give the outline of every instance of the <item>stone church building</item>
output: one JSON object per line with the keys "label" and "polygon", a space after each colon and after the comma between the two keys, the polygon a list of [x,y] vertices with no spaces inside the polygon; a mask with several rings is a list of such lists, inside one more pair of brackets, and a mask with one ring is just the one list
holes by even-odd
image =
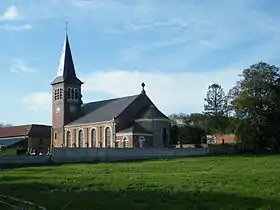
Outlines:
{"label": "stone church building", "polygon": [[82,103],[82,98],[81,87],[84,83],[77,77],[67,34],[66,34],[58,71],[56,78],[51,82],[52,88],[52,147],[109,148],[143,148],[150,147],[157,148],[168,147],[170,140],[170,123],[168,117],[161,112],[148,97],[145,91],[145,84],[142,82],[142,91],[138,94],[130,96],[86,103]]}

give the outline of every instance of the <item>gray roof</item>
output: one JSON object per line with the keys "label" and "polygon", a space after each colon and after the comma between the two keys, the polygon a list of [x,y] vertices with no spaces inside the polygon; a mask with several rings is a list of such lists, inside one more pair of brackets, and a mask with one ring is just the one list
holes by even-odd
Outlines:
{"label": "gray roof", "polygon": [[83,124],[88,123],[101,122],[113,120],[114,117],[116,117],[128,106],[139,96],[137,95],[132,95],[134,96],[130,96],[119,98],[111,99],[100,101],[93,102],[85,104],[82,107],[82,117],[81,117],[74,121],[68,124],[69,125]]}
{"label": "gray roof", "polygon": [[133,123],[131,126],[118,132],[119,133],[131,133],[129,132],[138,133],[152,133],[148,131],[142,126],[137,123]]}
{"label": "gray roof", "polygon": [[64,82],[71,84],[76,84],[81,85],[82,83],[76,76],[74,64],[70,47],[70,46],[67,34],[65,38],[65,39],[61,56],[58,70],[57,75],[57,76],[51,83],[51,85]]}
{"label": "gray roof", "polygon": [[153,119],[157,118],[170,119],[160,111],[152,104],[150,105],[145,108],[138,114],[137,119]]}

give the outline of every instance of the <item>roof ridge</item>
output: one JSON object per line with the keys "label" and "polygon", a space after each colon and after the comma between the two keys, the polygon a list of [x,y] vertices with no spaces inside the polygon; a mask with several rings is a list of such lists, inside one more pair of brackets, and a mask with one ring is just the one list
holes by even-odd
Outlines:
{"label": "roof ridge", "polygon": [[51,125],[39,124],[25,124],[21,125],[15,125],[0,127],[1,128],[5,128],[16,127],[20,127],[35,126],[46,126],[51,127]]}
{"label": "roof ridge", "polygon": [[82,104],[84,105],[92,103],[103,102],[103,101],[106,102],[104,101],[116,100],[125,98],[138,96],[140,94],[136,94],[134,95],[124,96],[122,97],[112,98],[101,100],[94,101]]}
{"label": "roof ridge", "polygon": [[125,107],[124,108],[116,117],[116,118],[120,116],[123,112],[126,112],[124,111],[128,109],[128,107],[129,107],[134,103],[132,102],[136,102],[135,101],[138,97],[142,95],[143,94],[138,94],[133,96],[135,97],[133,101],[132,101]]}
{"label": "roof ridge", "polygon": [[160,117],[168,118],[165,114],[158,109],[153,103],[150,104],[142,108],[138,113],[136,117],[136,119],[140,119],[144,117],[145,117],[145,115],[150,112],[150,110],[155,110],[156,112],[157,113],[161,115],[161,116],[158,117],[162,118]]}

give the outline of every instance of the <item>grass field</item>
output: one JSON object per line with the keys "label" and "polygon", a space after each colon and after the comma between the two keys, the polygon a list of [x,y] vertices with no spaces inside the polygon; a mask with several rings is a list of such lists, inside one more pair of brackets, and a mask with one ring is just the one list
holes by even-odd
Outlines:
{"label": "grass field", "polygon": [[0,148],[0,158],[1,156],[1,155],[10,156],[16,156],[17,154],[17,149],[12,148],[12,149],[1,150]]}
{"label": "grass field", "polygon": [[31,201],[53,210],[60,209],[81,209],[119,209],[123,210],[146,209],[170,209],[174,210],[187,209],[217,210],[222,209],[280,209],[280,156],[243,157],[237,156],[233,157],[206,157],[151,161],[141,162],[119,163],[77,164],[42,167],[34,167],[0,170],[0,193]]}

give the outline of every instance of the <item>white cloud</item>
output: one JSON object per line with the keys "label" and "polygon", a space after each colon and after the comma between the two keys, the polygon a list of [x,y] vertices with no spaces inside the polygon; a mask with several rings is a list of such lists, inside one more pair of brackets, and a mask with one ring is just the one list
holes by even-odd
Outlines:
{"label": "white cloud", "polygon": [[[147,68],[158,68],[153,64],[158,61],[164,66],[174,70],[185,69],[204,63],[208,71],[221,66],[239,63],[243,66],[261,59],[268,59],[275,55],[279,55],[277,46],[279,45],[279,17],[274,15],[263,9],[259,3],[253,0],[243,1],[225,1],[197,3],[185,2],[181,3],[144,0],[140,1],[113,1],[109,0],[81,1],[76,0],[66,1],[53,1],[55,5],[51,7],[42,2],[44,10],[37,10],[37,4],[33,6],[33,11],[27,13],[31,18],[41,16],[48,18],[52,16],[66,17],[73,17],[81,23],[91,27],[91,23],[101,23],[98,27],[101,32],[111,31],[115,35],[125,35],[116,38],[119,42],[123,42],[123,47],[120,51],[123,59],[136,61],[133,65],[138,66],[137,61]],[[142,81],[146,83],[147,93],[161,109],[168,114],[174,112],[199,112],[203,109],[204,99],[208,85],[215,82],[221,84],[226,91],[235,83],[242,68],[231,68],[213,72],[197,72],[193,73],[185,72],[155,72],[114,70],[106,71],[100,71],[84,76],[84,98],[97,100],[101,98],[94,98],[94,91],[107,93],[117,97],[140,93]],[[163,47],[169,47],[165,54],[162,49],[154,54],[147,51]],[[244,49],[238,59],[233,55],[237,48]],[[209,61],[215,56],[216,65]],[[41,103],[51,103],[51,99],[50,100]],[[174,44],[181,49],[175,49]],[[222,52],[216,54],[217,49]],[[224,61],[224,57],[231,58]],[[156,59],[157,54],[161,58]],[[42,104],[38,103],[39,109]],[[124,32],[131,34],[120,34]]]}
{"label": "white cloud", "polygon": [[[89,92],[96,91],[113,95],[114,97],[118,97],[136,94],[140,93],[141,89],[140,85],[143,81],[146,85],[146,90],[148,95],[158,107],[168,114],[176,112],[201,112],[203,109],[204,99],[208,86],[213,83],[217,83],[221,84],[226,92],[235,84],[242,69],[226,69],[221,71],[211,72],[183,73],[177,72],[170,73],[160,72],[125,71],[120,70],[104,71],[100,71],[84,77],[83,81],[85,82],[83,90],[85,91],[84,95],[86,99],[95,96]],[[93,100],[98,100],[101,98],[96,98]]]}
{"label": "white cloud", "polygon": [[33,92],[35,93],[30,93],[30,94],[23,98],[23,101],[28,107],[31,111],[40,112],[45,112],[49,113],[51,109],[51,95],[50,93],[42,92]]}
{"label": "white cloud", "polygon": [[13,73],[33,73],[38,71],[32,68],[27,66],[25,62],[21,59],[16,59],[14,60],[13,60],[11,64],[10,71]]}
{"label": "white cloud", "polygon": [[[22,19],[21,15],[19,12],[18,8],[15,6],[11,6],[1,15],[0,13],[0,22],[15,21],[21,19]],[[5,23],[0,25],[0,29],[11,31],[19,31],[31,29],[32,27],[31,25],[26,23],[24,24],[9,24]]]}
{"label": "white cloud", "polygon": [[0,29],[8,30],[13,31],[18,31],[31,29],[32,27],[30,24],[16,25],[4,24],[6,25],[0,25]]}
{"label": "white cloud", "polygon": [[18,7],[12,6],[11,6],[1,15],[0,16],[0,21],[11,21],[20,19],[20,14],[17,8]]}
{"label": "white cloud", "polygon": [[[226,92],[233,86],[235,85],[241,71],[241,69],[238,68],[234,69],[227,69],[210,73],[205,72],[189,73],[172,73],[156,72],[130,71],[116,70],[95,72],[89,75],[85,75],[81,78],[85,83],[83,87],[83,91],[84,101],[91,101],[107,99],[95,97],[95,92],[100,92],[112,95],[112,97],[120,97],[138,94],[142,91],[141,83],[143,82],[147,85],[145,87],[147,94],[158,107],[160,109],[167,114],[183,112],[189,113],[194,112],[200,112],[203,110],[204,100],[208,86],[214,83],[221,84]],[[34,92],[26,96],[23,100],[30,110],[38,112],[43,111],[50,114],[51,106],[51,93],[45,92]]]}
{"label": "white cloud", "polygon": [[126,49],[122,50],[121,53],[122,60],[130,60],[139,59],[139,57],[141,54],[149,51],[159,49],[157,48],[170,47],[181,46],[185,44],[190,41],[188,38],[189,37],[175,37],[177,38],[167,39],[169,40],[164,40],[152,43],[146,43],[135,45]]}

